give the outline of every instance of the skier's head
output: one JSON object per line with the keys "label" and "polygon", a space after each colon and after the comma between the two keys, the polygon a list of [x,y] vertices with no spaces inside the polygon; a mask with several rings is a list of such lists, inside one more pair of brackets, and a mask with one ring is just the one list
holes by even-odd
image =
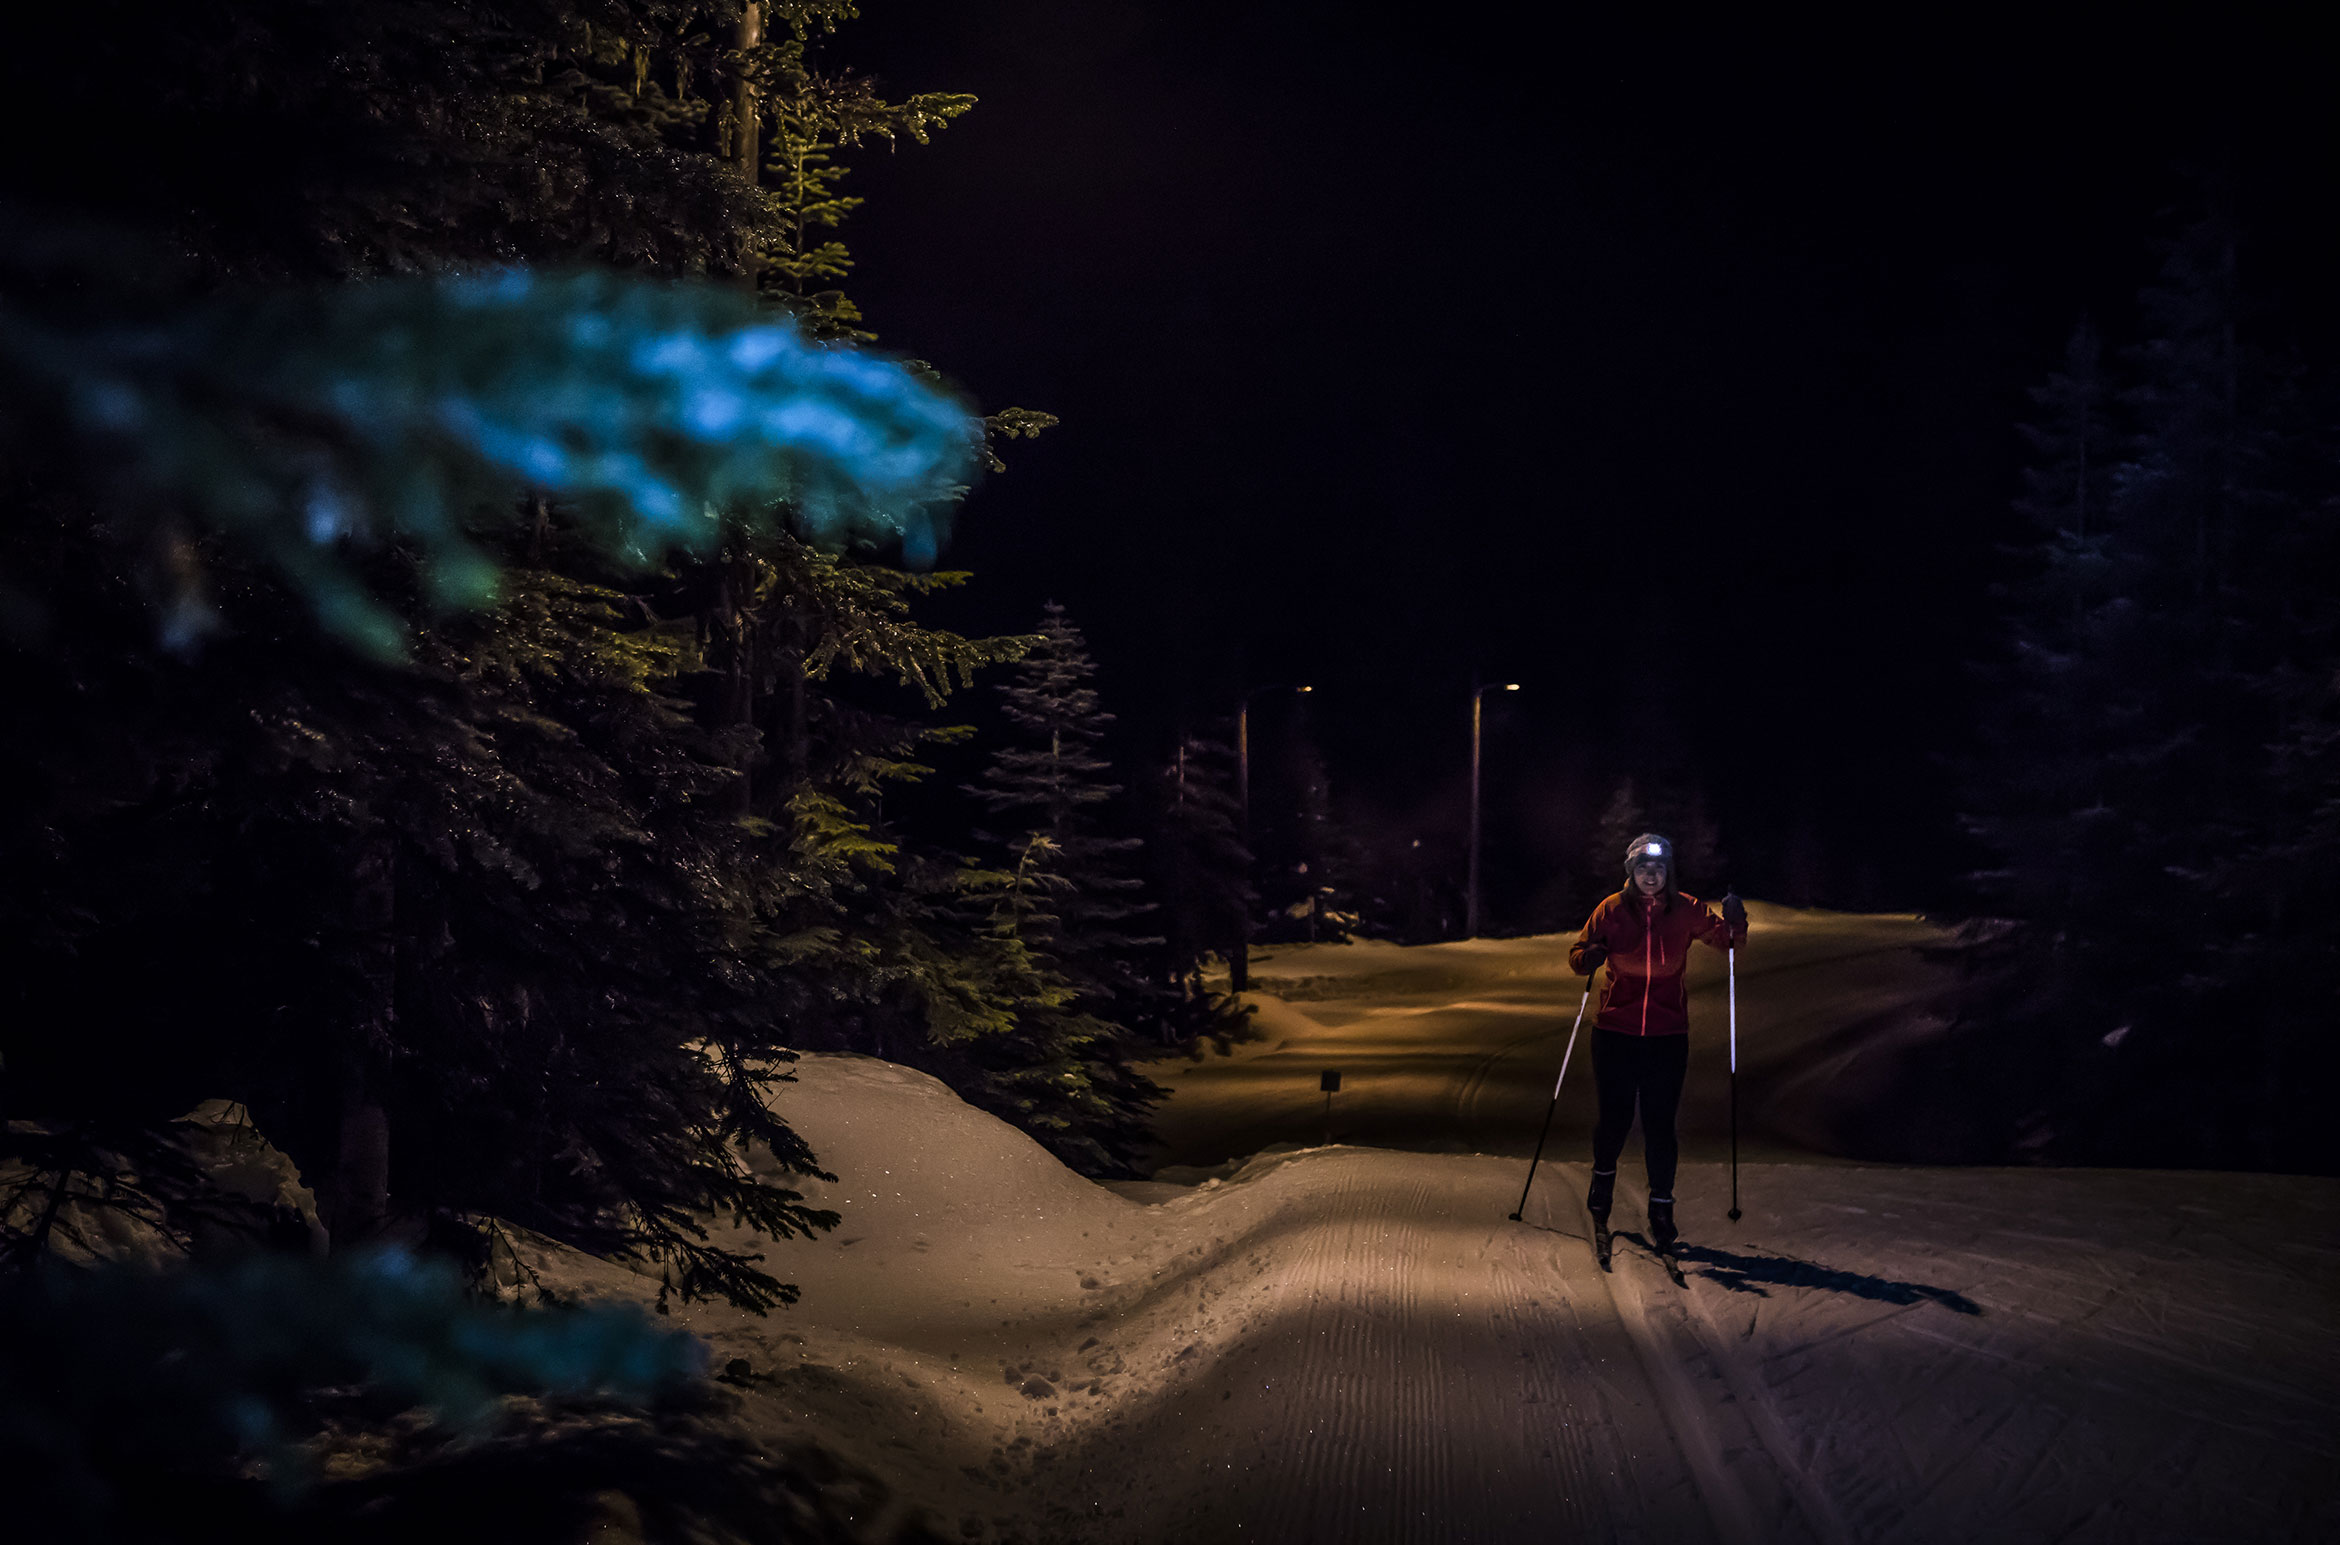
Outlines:
{"label": "skier's head", "polygon": [[1647,897],[1663,897],[1669,905],[1677,892],[1674,845],[1669,839],[1654,833],[1644,833],[1634,839],[1627,847],[1624,861],[1627,889],[1632,893]]}

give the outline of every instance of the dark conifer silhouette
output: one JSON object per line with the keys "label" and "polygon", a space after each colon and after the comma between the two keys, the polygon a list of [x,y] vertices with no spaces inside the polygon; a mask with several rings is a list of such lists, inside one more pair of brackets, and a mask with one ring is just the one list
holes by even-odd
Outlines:
{"label": "dark conifer silhouette", "polygon": [[1224,959],[1242,938],[1246,917],[1255,900],[1250,881],[1251,857],[1242,839],[1240,807],[1234,791],[1233,752],[1226,744],[1183,733],[1157,785],[1150,857],[1159,904],[1158,921],[1163,933],[1157,973],[1168,999],[1156,1023],[1157,1033],[1165,1043],[1189,1041],[1199,1034],[1225,1038],[1241,1028],[1241,1015],[1229,999],[1206,990],[1203,980],[1205,961],[1214,956]]}
{"label": "dark conifer silhouette", "polygon": [[2091,332],[2078,333],[2025,433],[2036,458],[2020,507],[2035,531],[2005,592],[2009,622],[1986,721],[1988,751],[1970,783],[1971,828],[1996,855],[1975,884],[1999,922],[1975,928],[1967,1022],[1973,1037],[2021,1046],[2027,1078],[1976,1090],[1996,1111],[2003,1139],[2035,1154],[2111,1161],[2331,1167],[2298,1091],[2321,1043],[2303,1026],[2326,1013],[2332,987],[2286,965],[2326,958],[2320,888],[2306,881],[2333,772],[2319,726],[2328,712],[2333,606],[2308,576],[2332,556],[2333,467],[2298,380],[2265,345],[2243,289],[2245,245],[2231,221],[2214,211],[2179,232],[2142,300],[2143,341],[2123,354],[2117,389]]}
{"label": "dark conifer silhouette", "polygon": [[1108,834],[1105,821],[1122,787],[1109,781],[1113,767],[1099,749],[1113,716],[1103,711],[1091,680],[1096,672],[1084,639],[1060,605],[1049,603],[1034,645],[999,689],[1002,713],[1013,728],[1015,739],[994,749],[979,780],[968,789],[999,830],[992,838],[1017,866],[1055,875],[1059,890],[1046,933],[1033,936],[1059,958],[1082,994],[1099,1004],[1127,1002],[1133,990],[1137,951],[1161,941],[1133,932],[1154,911],[1134,866],[1141,839]]}
{"label": "dark conifer silhouette", "polygon": [[1635,779],[1628,777],[1619,781],[1597,820],[1592,848],[1588,856],[1589,873],[1593,876],[1597,894],[1604,894],[1615,889],[1620,864],[1627,845],[1636,836],[1652,828]]}
{"label": "dark conifer silhouette", "polygon": [[[1002,1031],[1017,994],[1046,992],[953,912],[986,879],[905,847],[878,817],[885,789],[920,776],[925,713],[1019,644],[967,640],[908,620],[915,596],[949,582],[813,551],[827,488],[731,479],[702,455],[625,463],[673,481],[702,540],[682,553],[564,485],[528,491],[458,457],[364,456],[365,440],[304,419],[241,435],[235,391],[363,353],[360,383],[484,384],[463,401],[491,429],[546,400],[588,405],[609,425],[646,417],[578,360],[593,321],[713,334],[739,323],[740,297],[577,278],[513,284],[496,325],[541,354],[504,350],[490,329],[418,328],[410,354],[344,347],[343,322],[406,326],[460,290],[434,281],[273,296],[252,283],[586,256],[668,271],[750,276],[825,336],[856,333],[857,313],[823,285],[843,271],[837,155],[868,137],[922,137],[968,104],[953,96],[889,103],[811,67],[810,41],[849,7],[766,4],[761,42],[650,5],[609,7],[587,28],[559,9],[488,14],[464,7],[200,10],[112,26],[85,16],[70,61],[38,88],[71,97],[95,72],[126,104],[105,126],[175,154],[137,187],[55,189],[63,209],[97,196],[98,240],[68,220],[0,253],[0,308],[101,337],[133,322],[183,343],[190,302],[230,277],[250,319],[242,375],[196,350],[176,377],[197,409],[158,423],[143,452],[213,481],[91,521],[87,478],[62,454],[27,459],[5,565],[13,585],[46,594],[7,772],[34,796],[9,808],[11,985],[9,1110],[112,1135],[75,1158],[108,1183],[165,1177],[119,1130],[225,1095],[260,1109],[321,1191],[341,1243],[431,1217],[435,1237],[501,1215],[593,1248],[662,1260],[677,1290],[768,1305],[785,1289],[745,1256],[707,1249],[696,1215],[732,1211],[783,1236],[819,1220],[733,1162],[737,1143],[770,1144],[783,1170],[814,1163],[755,1094],[793,1046],[844,1045],[903,1053]],[[64,1007],[114,1025],[116,1056],[43,1034]],[[334,521],[373,506],[431,515],[402,525]],[[150,273],[112,253],[185,253]]]}
{"label": "dark conifer silhouette", "polygon": [[1620,866],[1627,844],[1636,836],[1653,830],[1666,836],[1676,845],[1676,882],[1699,892],[1718,891],[1729,879],[1718,826],[1711,814],[1703,790],[1694,784],[1660,783],[1648,788],[1634,777],[1621,778],[1597,821],[1589,860],[1596,896],[1614,891],[1622,883]]}
{"label": "dark conifer silhouette", "polygon": [[1364,863],[1337,810],[1328,767],[1306,724],[1304,712],[1296,712],[1286,721],[1279,748],[1264,770],[1255,751],[1253,774],[1253,824],[1257,845],[1262,938],[1322,942],[1346,939],[1361,925],[1359,901]]}
{"label": "dark conifer silhouette", "polygon": [[[1165,939],[1145,932],[1155,912],[1137,868],[1141,839],[1111,834],[1106,821],[1122,786],[1109,781],[1113,768],[1099,748],[1113,717],[1100,706],[1085,640],[1060,605],[1049,603],[1033,645],[998,691],[1010,738],[994,749],[978,781],[967,787],[994,829],[985,835],[1003,854],[1012,883],[1001,892],[1003,926],[1070,990],[1063,1005],[1032,1004],[1017,1012],[1031,1035],[1077,1034],[1092,1083],[1110,1106],[1107,1121],[1079,1123],[1078,1140],[1099,1145],[1115,1163],[1127,1163],[1143,1133],[1139,1118],[1160,1092],[1133,1070],[1132,1032],[1162,1035],[1162,1019],[1174,1008],[1168,984],[1147,967]],[[1072,1027],[1061,1019],[1067,1009],[1082,1023]]]}

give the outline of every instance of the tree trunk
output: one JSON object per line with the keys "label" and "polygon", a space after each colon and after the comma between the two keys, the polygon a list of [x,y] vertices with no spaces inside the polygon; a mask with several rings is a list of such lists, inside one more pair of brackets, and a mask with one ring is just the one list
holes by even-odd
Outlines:
{"label": "tree trunk", "polygon": [[[736,86],[734,107],[736,168],[752,186],[760,180],[760,125],[758,105],[753,84],[743,73]],[[764,36],[762,5],[759,0],[749,0],[742,8],[736,32],[736,47],[743,54],[762,45]]]}
{"label": "tree trunk", "polygon": [[[756,651],[752,613],[753,569],[744,559],[728,556],[721,559],[714,594],[699,618],[707,670],[715,676],[713,698],[706,706],[708,726],[719,731],[760,730],[755,712]],[[730,809],[745,815],[753,810],[755,749],[756,734],[750,733],[735,753],[738,782],[730,794]]]}

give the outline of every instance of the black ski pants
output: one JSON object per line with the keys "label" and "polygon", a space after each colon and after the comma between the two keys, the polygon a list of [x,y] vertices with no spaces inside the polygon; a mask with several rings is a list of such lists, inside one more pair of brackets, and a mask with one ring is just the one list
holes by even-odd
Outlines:
{"label": "black ski pants", "polygon": [[1641,1036],[1597,1029],[1592,1038],[1593,1066],[1598,1102],[1593,1161],[1595,1171],[1614,1171],[1639,1105],[1649,1192],[1653,1197],[1672,1198],[1678,1155],[1676,1116],[1688,1066],[1688,1035]]}

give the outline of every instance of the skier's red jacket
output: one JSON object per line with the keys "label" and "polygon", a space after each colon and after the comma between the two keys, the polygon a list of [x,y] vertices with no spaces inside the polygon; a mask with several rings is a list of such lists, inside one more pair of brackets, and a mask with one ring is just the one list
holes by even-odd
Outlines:
{"label": "skier's red jacket", "polygon": [[1676,892],[1651,899],[1623,891],[1606,898],[1593,912],[1568,959],[1577,975],[1590,975],[1597,965],[1586,963],[1589,945],[1605,946],[1609,971],[1595,1028],[1640,1036],[1687,1034],[1688,1024],[1685,974],[1690,943],[1698,939],[1719,951],[1744,942],[1721,918],[1709,912],[1695,897]]}

